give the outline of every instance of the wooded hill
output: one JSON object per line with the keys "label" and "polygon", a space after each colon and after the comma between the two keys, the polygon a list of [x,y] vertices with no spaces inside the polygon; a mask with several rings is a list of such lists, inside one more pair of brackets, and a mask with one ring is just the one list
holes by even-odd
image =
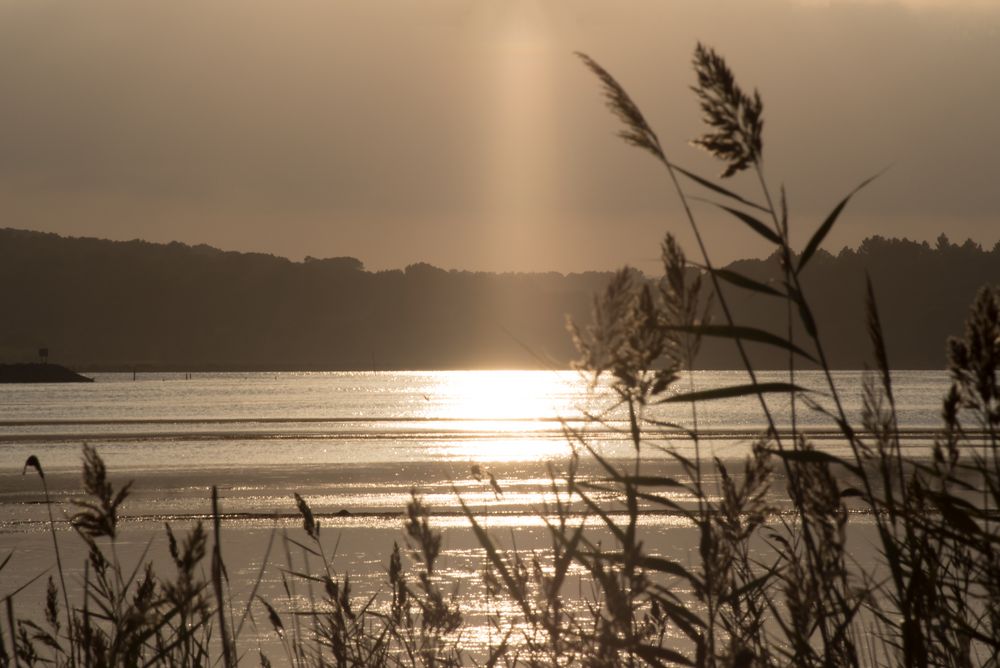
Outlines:
{"label": "wooded hill", "polygon": [[[49,347],[53,361],[79,369],[344,369],[525,368],[567,365],[576,355],[565,326],[566,316],[587,323],[593,295],[602,289],[611,274],[493,273],[445,271],[423,263],[392,271],[367,272],[359,260],[347,257],[296,262],[270,255],[224,252],[210,247],[60,237],[54,234],[0,229],[0,362],[30,362],[40,347]],[[869,358],[863,310],[865,272],[873,278],[893,363],[896,368],[941,368],[947,337],[960,332],[967,308],[980,285],[1000,283],[1000,248],[988,252],[971,242],[954,246],[942,235],[936,245],[875,237],[835,255],[820,251],[805,272],[804,281],[833,366],[860,369]],[[730,287],[726,291],[739,323],[785,332],[785,303]],[[711,342],[704,347],[700,365],[705,368],[739,368],[739,361],[729,343]],[[775,280],[780,274],[776,259],[739,261],[727,267],[761,281]],[[762,367],[780,368],[787,361],[784,352],[757,348],[753,358]]]}

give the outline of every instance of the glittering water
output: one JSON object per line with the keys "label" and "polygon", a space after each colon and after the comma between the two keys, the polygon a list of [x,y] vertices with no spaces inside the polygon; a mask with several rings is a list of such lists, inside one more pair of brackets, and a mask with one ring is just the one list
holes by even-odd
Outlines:
{"label": "glittering water", "polygon": [[[77,466],[76,444],[83,440],[107,447],[105,458],[132,469],[238,465],[263,466],[291,463],[370,463],[457,460],[500,461],[544,459],[559,454],[563,420],[578,421],[583,413],[600,414],[612,403],[603,385],[596,388],[575,372],[529,371],[443,371],[439,372],[195,374],[190,380],[179,374],[142,375],[133,383],[130,374],[97,374],[94,384],[36,385],[0,385],[0,467],[19,467],[26,452],[44,452],[49,468]],[[902,426],[919,429],[935,426],[947,380],[943,372],[898,372],[895,377]],[[707,432],[739,440],[765,425],[755,398],[700,403],[699,424]],[[846,399],[848,412],[856,416],[860,409],[860,372],[838,372],[834,376]],[[703,372],[693,375],[698,390],[747,382],[743,372]],[[651,407],[650,417],[690,425],[690,408],[683,403]],[[817,399],[824,402],[825,381],[818,373],[799,373],[797,382],[818,390]],[[828,418],[800,408],[797,419],[808,428],[832,427]],[[788,423],[788,408],[781,399],[773,401],[778,423]],[[760,380],[786,380],[783,373],[763,373]],[[620,411],[609,415],[612,421],[623,418]],[[687,381],[680,381],[678,391],[687,390]]]}
{"label": "glittering water", "polygon": [[[23,499],[25,481],[15,480],[28,454],[37,455],[48,472],[72,480],[79,470],[80,443],[96,445],[113,473],[142,480],[129,511],[134,515],[182,515],[202,509],[205,489],[214,482],[225,487],[230,512],[259,513],[287,511],[290,491],[313,494],[319,508],[373,513],[398,511],[414,486],[421,487],[438,508],[455,510],[454,484],[472,499],[490,501],[493,493],[469,478],[473,464],[503,475],[505,496],[491,502],[526,511],[548,484],[545,463],[565,461],[572,449],[563,429],[586,429],[587,437],[607,458],[632,457],[622,413],[604,384],[595,386],[576,372],[528,371],[436,371],[428,372],[193,374],[140,375],[135,382],[130,374],[97,374],[94,384],[0,385],[0,475],[9,483],[0,488],[0,520],[16,520],[38,514],[9,504]],[[755,397],[699,403],[698,418],[706,453],[726,459],[741,458],[765,423]],[[943,372],[899,372],[895,378],[901,423],[918,445],[935,425],[947,379]],[[798,406],[799,426],[813,433],[821,447],[838,448],[829,418]],[[835,375],[851,416],[860,414],[861,373],[840,371]],[[742,372],[702,372],[694,374],[694,387],[699,390],[747,382]],[[690,407],[683,403],[648,407],[647,417],[690,426]],[[800,373],[796,381],[816,390],[816,401],[825,402],[824,378],[816,373]],[[781,396],[771,401],[779,425],[789,424],[788,403]],[[662,442],[683,452],[693,446],[682,434],[671,433]],[[763,373],[761,381],[784,380],[784,373]],[[581,419],[584,414],[603,416],[601,425]],[[654,461],[660,454],[651,448],[645,455]],[[688,390],[687,380],[681,380],[676,391]]]}
{"label": "glittering water", "polygon": [[[94,384],[42,385],[0,385],[0,559],[12,548],[16,556],[0,576],[0,596],[53,560],[37,478],[20,474],[26,457],[34,453],[44,465],[58,519],[73,511],[70,501],[82,494],[79,478],[81,442],[97,446],[117,484],[134,478],[133,493],[126,503],[120,553],[135,560],[152,540],[151,556],[163,560],[162,521],[182,527],[209,513],[209,488],[219,486],[227,543],[227,564],[236,582],[250,588],[260,568],[265,546],[273,528],[299,531],[292,492],[305,496],[323,523],[326,540],[339,542],[335,568],[350,571],[358,592],[383,590],[385,567],[392,541],[401,540],[401,513],[415,488],[434,509],[434,524],[445,531],[443,575],[457,583],[471,615],[486,613],[480,573],[483,558],[458,503],[459,498],[507,543],[527,550],[548,545],[543,509],[565,491],[550,481],[549,469],[559,474],[572,449],[564,429],[585,429],[587,442],[611,460],[633,457],[623,412],[602,383],[595,387],[578,373],[542,371],[442,371],[357,373],[147,374],[97,374]],[[755,397],[701,403],[697,410],[704,454],[740,460],[765,424]],[[944,372],[909,371],[894,375],[901,424],[910,447],[926,448],[948,380]],[[649,549],[683,552],[695,544],[693,529],[669,513],[646,513],[640,524]],[[799,404],[796,419],[822,449],[842,449],[830,419]],[[861,415],[861,372],[835,373],[849,415]],[[747,382],[742,372],[699,372],[691,379],[697,391]],[[690,426],[691,406],[680,403],[648,407],[646,417]],[[815,390],[815,401],[828,404],[823,376],[801,372],[795,381]],[[682,434],[667,431],[655,440],[690,456],[694,445]],[[771,401],[778,426],[788,426],[791,412],[783,396]],[[83,563],[71,553],[76,541],[64,521],[59,524],[71,565]],[[651,471],[671,465],[662,453],[650,448],[644,453]],[[279,570],[267,571],[262,588],[276,594],[281,590]],[[591,460],[583,462],[582,477],[601,475]],[[787,380],[782,373],[763,373],[761,381]],[[468,634],[488,634],[487,627],[471,623]],[[690,389],[686,378],[677,384],[677,393]],[[601,424],[582,418],[585,414],[602,416]],[[488,483],[493,474],[500,491]],[[678,494],[675,503],[691,502]]]}

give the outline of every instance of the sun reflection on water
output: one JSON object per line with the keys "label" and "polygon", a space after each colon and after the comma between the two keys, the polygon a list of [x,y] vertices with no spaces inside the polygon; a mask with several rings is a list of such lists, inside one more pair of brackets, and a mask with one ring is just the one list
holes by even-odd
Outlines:
{"label": "sun reflection on water", "polygon": [[571,452],[571,446],[565,438],[552,439],[523,438],[493,439],[481,439],[441,443],[435,446],[442,459],[465,461],[493,462],[546,461],[568,456]]}
{"label": "sun reflection on water", "polygon": [[440,404],[429,411],[427,416],[467,419],[474,421],[504,421],[518,419],[539,419],[555,415],[567,418],[577,417],[579,407],[574,405],[574,399],[578,399],[580,378],[576,373],[558,372],[542,373],[535,371],[469,371],[458,374],[446,374],[439,377],[430,394],[440,399]]}
{"label": "sun reflection on water", "polygon": [[570,372],[511,371],[478,371],[441,375],[427,393],[429,403],[424,413],[425,417],[460,421],[463,428],[478,433],[475,439],[440,442],[436,445],[438,457],[451,460],[509,462],[518,461],[545,461],[569,455],[570,447],[565,438],[553,435],[553,430],[559,430],[559,420],[578,420],[586,407],[581,405],[580,375]]}

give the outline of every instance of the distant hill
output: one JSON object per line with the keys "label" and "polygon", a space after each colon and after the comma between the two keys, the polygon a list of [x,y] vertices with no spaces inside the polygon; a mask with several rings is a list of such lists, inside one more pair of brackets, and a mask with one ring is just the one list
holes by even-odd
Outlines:
{"label": "distant hill", "polygon": [[[980,286],[1000,284],[1000,243],[988,252],[970,240],[961,245],[952,244],[943,233],[934,244],[875,236],[865,239],[857,249],[844,248],[835,256],[823,251],[818,252],[802,275],[804,289],[814,309],[825,347],[833,365],[839,368],[861,368],[872,359],[865,324],[864,298],[866,273],[871,277],[886,337],[890,361],[894,369],[944,368],[947,337],[962,334],[968,308]],[[785,322],[785,304],[755,296],[735,300],[735,319],[760,325]],[[765,260],[745,260],[732,263],[729,268],[760,280],[777,280],[780,271],[776,256]],[[783,354],[758,351],[757,359],[763,366],[780,367]],[[804,334],[800,330],[796,339],[801,341]]]}
{"label": "distant hill", "polygon": [[[0,362],[30,362],[39,347],[49,347],[53,360],[79,369],[157,368],[162,369],[424,369],[564,366],[576,355],[565,329],[565,315],[586,322],[593,294],[603,288],[610,275],[598,272],[564,275],[556,273],[502,274],[443,270],[421,263],[402,270],[369,272],[358,259],[346,257],[295,262],[270,255],[224,252],[210,247],[60,237],[53,234],[0,229]],[[958,247],[942,237],[936,246],[873,236],[856,249],[845,249],[836,256],[820,251],[803,277],[834,366],[857,369],[868,358],[863,316],[863,285],[866,270],[875,283],[894,366],[898,368],[941,368],[946,336],[960,332],[967,307],[980,284],[1000,282],[1000,250],[985,251],[971,241]],[[739,321],[783,331],[785,305],[731,288],[729,294]],[[729,344],[706,345],[701,362],[705,368],[735,368],[740,365]],[[778,263],[773,259],[736,261],[730,268],[764,281],[778,276]],[[760,366],[781,367],[785,357],[769,350],[753,351]]]}

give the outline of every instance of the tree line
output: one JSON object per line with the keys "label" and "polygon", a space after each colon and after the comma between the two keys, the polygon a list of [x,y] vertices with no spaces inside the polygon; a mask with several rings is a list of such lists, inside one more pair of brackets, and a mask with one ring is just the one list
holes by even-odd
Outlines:
{"label": "tree line", "polygon": [[[0,313],[0,362],[30,361],[41,346],[50,348],[52,361],[82,369],[350,370],[566,367],[576,355],[566,328],[566,317],[587,323],[593,298],[606,284],[610,273],[496,273],[444,270],[420,262],[401,270],[369,271],[355,258],[304,259],[301,263],[266,254],[226,252],[211,247],[63,237],[48,233],[0,229]],[[942,235],[935,244],[874,236],[835,255],[820,250],[804,279],[834,367],[862,368],[867,360],[867,335],[862,329],[865,273],[873,279],[894,368],[942,368],[944,339],[961,333],[963,317],[979,285],[1000,283],[1000,247],[988,251],[971,241],[958,246]],[[729,298],[738,323],[785,333],[787,315],[780,304],[731,286]],[[778,281],[782,275],[777,257],[733,262],[727,268],[762,282]],[[699,362],[703,368],[738,368],[740,364],[731,343],[706,340]],[[754,347],[754,362],[761,368],[781,368],[788,362],[781,351]]]}

